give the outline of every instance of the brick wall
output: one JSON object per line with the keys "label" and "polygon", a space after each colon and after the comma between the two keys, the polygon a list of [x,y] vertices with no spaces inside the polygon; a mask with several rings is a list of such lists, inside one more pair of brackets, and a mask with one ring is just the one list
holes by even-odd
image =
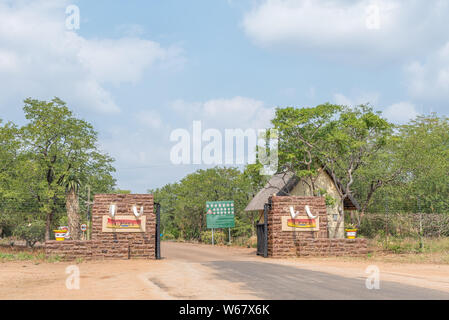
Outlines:
{"label": "brick wall", "polygon": [[[327,230],[328,218],[325,201],[324,197],[283,196],[282,196],[271,196],[271,209],[268,215],[268,256],[277,258],[284,257],[309,256],[334,255],[357,255],[366,253],[366,241],[362,239],[357,239],[353,240],[347,239],[329,239]],[[294,206],[295,211],[303,212],[306,205],[310,207],[312,214],[319,217],[319,231],[282,231],[282,216],[290,216],[289,206]]]}
{"label": "brick wall", "polygon": [[[273,196],[271,199],[271,210],[268,215],[268,255],[272,257],[291,257],[296,256],[296,247],[301,239],[327,238],[327,212],[324,197],[280,196]],[[296,211],[304,212],[305,205],[309,206],[313,215],[318,215],[319,219],[319,231],[298,231],[294,232],[282,231],[282,216],[290,216],[289,206],[293,206]]]}
{"label": "brick wall", "polygon": [[[94,199],[94,205],[92,211],[92,240],[101,240],[107,243],[111,243],[116,240],[129,240],[129,250],[130,258],[155,258],[155,240],[156,216],[154,212],[154,204],[153,195],[147,194],[97,194]],[[146,233],[102,233],[102,220],[104,215],[109,215],[109,207],[111,203],[116,203],[117,207],[116,216],[121,215],[134,215],[132,211],[132,205],[136,205],[139,210],[142,205],[144,208],[143,215],[146,216]]]}
{"label": "brick wall", "polygon": [[129,259],[129,246],[127,240],[119,240],[116,242],[110,243],[106,243],[106,241],[97,241],[93,240],[87,241],[75,240],[57,241],[54,240],[46,242],[45,246],[46,256],[58,256],[67,261],[74,260],[78,258],[85,260],[112,259]]}
{"label": "brick wall", "polygon": [[[97,194],[94,198],[94,204],[92,210],[92,229],[91,240],[85,241],[47,241],[45,247],[47,256],[52,255],[57,255],[61,257],[65,260],[72,260],[78,258],[89,259],[123,259],[136,258],[155,259],[156,233],[156,216],[154,210],[154,202],[153,195],[147,194]],[[142,205],[144,208],[143,214],[146,218],[146,232],[142,233],[120,232],[102,232],[102,224],[103,216],[109,216],[109,207],[111,203],[115,203],[117,207],[116,216],[123,215],[134,215],[132,211],[132,206],[136,205],[139,210]]]}
{"label": "brick wall", "polygon": [[302,240],[298,242],[297,250],[296,252],[297,256],[355,256],[364,255],[368,252],[367,247],[367,243],[366,239],[310,239],[306,240]]}

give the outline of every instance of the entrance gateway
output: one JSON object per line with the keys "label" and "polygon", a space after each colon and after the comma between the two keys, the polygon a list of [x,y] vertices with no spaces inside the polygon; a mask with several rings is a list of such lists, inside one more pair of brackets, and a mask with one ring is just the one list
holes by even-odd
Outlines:
{"label": "entrance gateway", "polygon": [[327,209],[324,197],[282,196],[270,196],[268,202],[264,206],[263,214],[260,215],[259,222],[257,226],[257,254],[266,257],[274,257],[278,258],[302,256],[331,256],[354,255],[363,255],[367,253],[367,246],[366,239],[341,239],[329,238],[327,215]]}
{"label": "entrance gateway", "polygon": [[46,256],[58,256],[65,260],[74,260],[78,258],[87,259],[127,259],[134,258],[161,259],[160,232],[160,205],[154,202],[153,194],[96,194],[92,211],[92,231],[91,240],[46,241],[45,246]]}

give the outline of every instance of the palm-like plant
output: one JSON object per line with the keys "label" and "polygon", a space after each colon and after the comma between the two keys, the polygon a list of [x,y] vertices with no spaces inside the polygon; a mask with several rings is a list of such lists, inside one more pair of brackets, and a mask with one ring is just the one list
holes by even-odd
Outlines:
{"label": "palm-like plant", "polygon": [[62,185],[65,187],[66,195],[66,205],[68,221],[68,226],[70,235],[72,240],[80,240],[80,225],[79,202],[79,191],[81,184],[80,179],[72,172],[66,175],[62,181]]}

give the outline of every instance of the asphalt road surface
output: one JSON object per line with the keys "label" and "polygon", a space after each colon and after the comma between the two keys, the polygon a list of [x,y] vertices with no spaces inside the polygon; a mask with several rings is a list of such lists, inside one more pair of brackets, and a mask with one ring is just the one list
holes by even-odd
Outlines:
{"label": "asphalt road surface", "polygon": [[258,298],[267,299],[299,300],[304,299],[435,299],[449,299],[449,293],[442,291],[409,285],[402,283],[380,280],[380,289],[366,289],[366,276],[356,275],[343,277],[339,275],[307,269],[296,265],[294,261],[287,265],[282,261],[255,256],[255,250],[245,250],[237,251],[230,248],[206,246],[166,242],[162,246],[162,255],[165,259],[185,264],[198,264],[214,271],[212,276],[239,285],[240,289]]}

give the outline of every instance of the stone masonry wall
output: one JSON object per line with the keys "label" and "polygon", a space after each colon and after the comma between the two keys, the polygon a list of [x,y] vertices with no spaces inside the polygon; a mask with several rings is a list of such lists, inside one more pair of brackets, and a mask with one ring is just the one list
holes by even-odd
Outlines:
{"label": "stone masonry wall", "polygon": [[359,256],[364,255],[368,253],[367,247],[367,243],[366,239],[356,238],[358,239],[311,239],[306,241],[302,240],[298,242],[297,251],[296,250],[297,256],[303,257],[308,256]]}
{"label": "stone masonry wall", "polygon": [[[359,255],[366,254],[367,250],[366,240],[362,239],[329,239],[327,230],[328,218],[324,197],[283,196],[271,196],[271,209],[268,215],[268,256],[278,258],[302,256],[328,256],[351,255]],[[305,214],[304,206],[309,206],[313,215],[318,215],[319,219],[319,231],[282,231],[282,216],[290,216],[289,206],[293,206],[295,210]]]}
{"label": "stone masonry wall", "polygon": [[[153,195],[147,194],[99,194],[95,196],[92,212],[92,240],[101,240],[107,243],[111,243],[116,240],[129,240],[129,252],[130,258],[147,258],[151,259],[155,258],[156,234],[155,235],[156,223],[156,216],[154,212],[154,204]],[[102,217],[109,214],[109,205],[116,202],[117,206],[116,216],[123,215],[134,215],[132,211],[132,205],[136,205],[139,210],[142,205],[144,208],[143,215],[146,216],[146,233],[102,233]]]}
{"label": "stone masonry wall", "polygon": [[78,258],[85,260],[114,259],[129,259],[129,244],[127,240],[121,240],[111,243],[107,243],[106,241],[96,240],[89,240],[87,241],[75,240],[57,241],[54,240],[46,242],[45,246],[46,256],[58,256],[67,261],[74,260]]}
{"label": "stone masonry wall", "polygon": [[[147,194],[97,194],[94,198],[94,203],[92,211],[92,229],[91,240],[83,241],[47,241],[45,245],[46,255],[57,255],[66,260],[72,260],[78,258],[89,259],[123,259],[136,258],[155,259],[156,233],[156,216],[154,210],[154,202],[153,195]],[[109,216],[109,207],[111,203],[115,203],[117,207],[116,216],[123,215],[134,215],[132,211],[132,206],[136,205],[139,210],[142,205],[144,207],[143,214],[146,218],[146,233],[116,232],[112,233],[106,232],[102,232],[102,220],[105,215]]]}
{"label": "stone masonry wall", "polygon": [[[296,256],[296,248],[300,240],[306,239],[327,238],[327,212],[324,197],[281,196],[271,196],[271,210],[268,215],[268,256],[275,257],[292,257]],[[297,232],[282,231],[282,216],[290,216],[289,206],[293,206],[296,211],[300,211],[302,215],[306,215],[304,209],[307,204],[310,207],[312,214],[319,216],[319,231],[295,231]]]}

